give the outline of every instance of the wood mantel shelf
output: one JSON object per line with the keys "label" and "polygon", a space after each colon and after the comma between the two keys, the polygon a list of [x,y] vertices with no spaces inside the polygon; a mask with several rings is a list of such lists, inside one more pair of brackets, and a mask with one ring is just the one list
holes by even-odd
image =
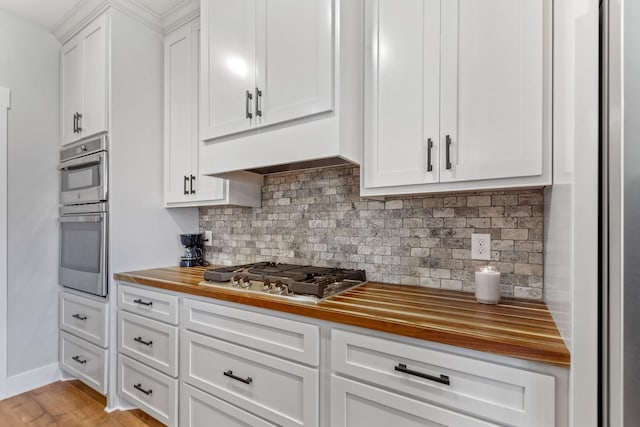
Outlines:
{"label": "wood mantel shelf", "polygon": [[203,280],[204,267],[168,267],[114,274],[116,280],[263,308],[415,338],[496,354],[566,367],[570,366],[570,355],[545,303],[541,302],[510,298],[503,298],[499,305],[486,305],[477,303],[473,294],[412,286],[393,285],[370,282],[344,292],[317,304],[299,302],[271,296],[210,287],[198,284]]}

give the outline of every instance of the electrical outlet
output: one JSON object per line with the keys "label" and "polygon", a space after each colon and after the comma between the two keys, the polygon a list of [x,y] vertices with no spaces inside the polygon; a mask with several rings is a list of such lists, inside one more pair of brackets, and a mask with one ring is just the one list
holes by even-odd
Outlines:
{"label": "electrical outlet", "polygon": [[491,260],[491,238],[490,234],[480,234],[474,233],[471,237],[471,258],[479,260]]}
{"label": "electrical outlet", "polygon": [[212,231],[210,230],[208,231],[204,231],[204,238],[205,240],[204,245],[207,246],[212,246]]}

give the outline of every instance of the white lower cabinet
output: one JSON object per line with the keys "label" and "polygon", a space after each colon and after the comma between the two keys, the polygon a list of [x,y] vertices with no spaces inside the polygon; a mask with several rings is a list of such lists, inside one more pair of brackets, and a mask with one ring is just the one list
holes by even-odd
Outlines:
{"label": "white lower cabinet", "polygon": [[213,426],[236,427],[275,427],[276,425],[243,410],[220,399],[186,384],[182,382],[180,397],[180,426],[185,427],[209,427]]}
{"label": "white lower cabinet", "polygon": [[60,364],[62,369],[71,374],[100,393],[105,394],[107,390],[107,378],[106,363],[108,350],[95,345],[74,336],[61,330],[60,335]]}
{"label": "white lower cabinet", "polygon": [[179,296],[138,287],[118,284],[118,394],[150,415],[169,426],[178,426],[178,316]]}
{"label": "white lower cabinet", "polygon": [[178,346],[177,339],[179,329],[175,326],[167,325],[163,323],[125,312],[120,311],[118,315],[118,351],[142,362],[166,374],[177,377],[178,373]]}
{"label": "white lower cabinet", "polygon": [[[431,343],[242,305],[160,292],[139,286],[119,285],[118,388],[120,396],[169,426],[191,427],[218,426],[359,427],[466,426],[564,427],[568,373],[563,369]],[[65,362],[81,374],[90,378],[101,353],[81,352],[97,346],[63,332],[61,348],[65,349]]]}
{"label": "white lower cabinet", "polygon": [[[423,417],[434,417],[432,421],[442,419],[438,423],[455,426],[478,425],[493,425],[479,422],[475,418],[488,420],[501,425],[535,427],[550,427],[555,425],[555,377],[426,348],[369,335],[334,329],[331,335],[331,368],[338,375],[349,377],[362,382],[372,383],[376,387],[367,387],[336,377],[332,378],[332,393],[344,396],[333,398],[332,419],[355,420],[358,413],[365,413],[367,407],[375,406],[376,401],[384,402],[384,406],[370,412],[392,413],[394,408],[402,413],[413,411]],[[345,421],[334,425],[353,426],[361,424]],[[389,389],[409,397],[403,398],[382,389]],[[423,402],[413,402],[412,398]]]}
{"label": "white lower cabinet", "polygon": [[120,396],[135,404],[145,412],[169,426],[175,426],[178,412],[178,380],[161,373],[119,353],[118,358],[118,388]]}
{"label": "white lower cabinet", "polygon": [[[217,304],[185,298],[182,307],[182,324],[180,350],[180,378],[183,384],[181,407],[181,426],[217,425],[268,426],[295,426],[314,427],[319,425],[320,376],[318,367],[320,350],[320,329],[317,325],[221,304]],[[207,424],[200,421],[208,417],[218,422],[211,421]]]}
{"label": "white lower cabinet", "polygon": [[331,427],[411,427],[434,426],[468,427],[489,426],[497,426],[503,424],[494,424],[480,420],[440,407],[413,399],[378,388],[333,375],[331,379]]}
{"label": "white lower cabinet", "polygon": [[60,296],[60,327],[65,330],[92,343],[106,348],[108,338],[106,317],[106,304],[92,299],[67,292],[62,292]]}
{"label": "white lower cabinet", "polygon": [[319,377],[318,370],[300,365],[220,340],[188,331],[182,331],[181,378],[182,380],[257,415],[283,426],[315,426],[318,422]]}
{"label": "white lower cabinet", "polygon": [[108,322],[107,304],[102,298],[82,295],[67,291],[63,291],[60,295],[60,311],[59,326],[60,330],[59,351],[59,363],[62,370],[75,377],[103,395],[107,393],[107,386]]}

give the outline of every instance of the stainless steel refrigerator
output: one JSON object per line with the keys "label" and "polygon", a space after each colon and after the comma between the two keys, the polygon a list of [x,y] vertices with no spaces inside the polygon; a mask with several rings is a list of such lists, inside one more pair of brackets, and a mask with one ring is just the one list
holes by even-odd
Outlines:
{"label": "stainless steel refrigerator", "polygon": [[601,328],[600,376],[601,424],[611,426],[640,426],[640,0],[602,0],[601,5],[601,85],[601,209]]}

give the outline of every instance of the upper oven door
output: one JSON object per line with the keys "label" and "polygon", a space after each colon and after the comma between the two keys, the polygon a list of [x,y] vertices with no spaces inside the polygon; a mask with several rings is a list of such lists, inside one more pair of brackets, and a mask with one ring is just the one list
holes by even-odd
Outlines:
{"label": "upper oven door", "polygon": [[61,216],[60,221],[60,248],[59,281],[62,286],[75,289],[96,295],[107,296],[107,273],[106,269],[107,239],[107,213]]}
{"label": "upper oven door", "polygon": [[103,202],[107,200],[107,186],[108,154],[105,150],[97,153],[92,154],[66,161],[60,164],[58,168],[60,175],[60,203],[64,205],[91,203]]}

